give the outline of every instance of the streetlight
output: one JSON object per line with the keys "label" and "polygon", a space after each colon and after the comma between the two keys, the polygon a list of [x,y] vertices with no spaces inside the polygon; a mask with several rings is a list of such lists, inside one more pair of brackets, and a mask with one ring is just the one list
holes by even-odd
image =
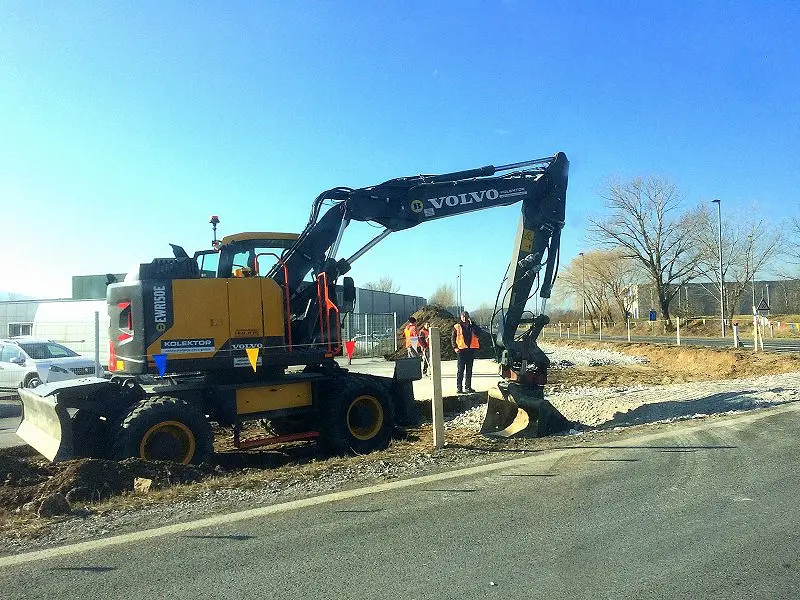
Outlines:
{"label": "streetlight", "polygon": [[464,310],[463,304],[462,287],[462,269],[463,265],[459,264],[458,288],[458,296],[459,312]]}
{"label": "streetlight", "polygon": [[584,336],[586,333],[586,323],[585,300],[585,255],[582,251],[578,254],[582,257],[582,286],[581,290],[582,298],[582,323],[583,321]]}
{"label": "streetlight", "polygon": [[[755,289],[756,281],[755,258],[753,254],[752,267],[752,306],[753,314],[756,315],[756,294]],[[753,236],[749,234],[748,239],[748,249],[747,253],[748,257],[748,263],[751,256],[753,247]]]}
{"label": "streetlight", "polygon": [[721,203],[720,199],[714,199],[711,203],[716,203],[718,208],[719,234],[719,260],[720,282],[720,292],[721,314],[721,327],[722,337],[725,338],[725,312],[724,289],[724,278],[722,256],[722,232],[721,209]]}

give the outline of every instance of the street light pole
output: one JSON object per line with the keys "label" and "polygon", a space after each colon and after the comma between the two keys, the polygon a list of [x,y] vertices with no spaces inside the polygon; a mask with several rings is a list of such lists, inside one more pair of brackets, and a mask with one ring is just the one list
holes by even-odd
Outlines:
{"label": "street light pole", "polygon": [[748,236],[747,261],[748,265],[751,265],[751,258],[752,256],[752,306],[753,314],[756,315],[756,293],[755,288],[756,284],[756,280],[755,257],[753,251],[753,243],[754,239],[752,234]]}
{"label": "street light pole", "polygon": [[581,289],[582,301],[582,312],[583,334],[586,335],[586,326],[585,285],[585,255],[582,251],[578,254],[582,257],[582,285]]}
{"label": "street light pole", "polygon": [[463,304],[462,287],[462,269],[463,265],[459,263],[458,291],[458,295],[459,311],[460,312],[464,310]]}
{"label": "street light pole", "polygon": [[718,208],[719,234],[719,261],[720,283],[720,295],[721,317],[721,327],[722,337],[725,338],[725,310],[724,287],[724,278],[722,252],[722,232],[721,209],[721,199],[714,199],[711,203],[716,203]]}

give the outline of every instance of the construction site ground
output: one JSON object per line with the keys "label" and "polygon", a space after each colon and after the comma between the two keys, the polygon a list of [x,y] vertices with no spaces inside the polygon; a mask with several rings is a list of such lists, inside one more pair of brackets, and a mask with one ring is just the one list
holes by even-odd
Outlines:
{"label": "construction site ground", "polygon": [[[188,466],[130,460],[121,463],[86,459],[50,464],[26,445],[0,450],[0,554],[8,554],[131,531],[256,506],[261,506],[381,482],[447,470],[554,448],[594,444],[651,429],[670,427],[671,421],[697,418],[724,419],[729,412],[767,408],[800,398],[800,356],[736,350],[570,341],[543,344],[553,362],[546,391],[548,399],[574,424],[569,432],[545,438],[490,439],[477,432],[486,409],[486,391],[498,381],[497,365],[490,359],[477,359],[472,384],[477,393],[459,396],[455,395],[455,361],[442,362],[442,383],[446,414],[446,446],[434,450],[430,420],[424,416],[422,426],[398,434],[388,449],[363,456],[326,457],[319,454],[314,444],[306,442],[243,452],[233,449],[231,433],[218,430],[215,464]],[[38,512],[42,499],[59,492],[66,496],[69,510],[57,517],[41,517]],[[351,365],[343,365],[360,372],[392,374],[392,362],[376,359],[355,359]],[[414,384],[423,415],[429,415],[433,383],[428,377]],[[151,481],[148,492],[133,489],[136,477]]]}

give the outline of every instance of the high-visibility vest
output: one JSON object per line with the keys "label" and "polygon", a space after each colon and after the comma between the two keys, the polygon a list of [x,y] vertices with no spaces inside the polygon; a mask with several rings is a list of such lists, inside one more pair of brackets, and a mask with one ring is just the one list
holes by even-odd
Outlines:
{"label": "high-visibility vest", "polygon": [[429,332],[427,328],[423,328],[418,331],[419,343],[421,347],[426,348],[428,347],[428,338]]}
{"label": "high-visibility vest", "polygon": [[416,325],[410,324],[404,328],[405,342],[406,348],[412,347],[412,342],[411,337],[417,337],[417,329]]}
{"label": "high-visibility vest", "polygon": [[464,349],[468,348],[477,349],[480,347],[477,333],[474,331],[472,332],[472,336],[469,347],[465,342],[463,334],[462,327],[461,323],[457,323],[454,327],[456,332],[456,347],[459,349]]}

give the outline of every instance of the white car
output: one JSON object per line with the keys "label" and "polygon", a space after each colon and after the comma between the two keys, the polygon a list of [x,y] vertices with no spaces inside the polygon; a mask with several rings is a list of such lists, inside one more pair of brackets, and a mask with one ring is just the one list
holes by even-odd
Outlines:
{"label": "white car", "polygon": [[35,387],[43,383],[96,375],[103,376],[102,367],[96,373],[96,366],[94,361],[82,356],[68,348],[53,341],[30,338],[15,338],[13,339],[0,339],[0,389],[15,389],[21,387]]}

